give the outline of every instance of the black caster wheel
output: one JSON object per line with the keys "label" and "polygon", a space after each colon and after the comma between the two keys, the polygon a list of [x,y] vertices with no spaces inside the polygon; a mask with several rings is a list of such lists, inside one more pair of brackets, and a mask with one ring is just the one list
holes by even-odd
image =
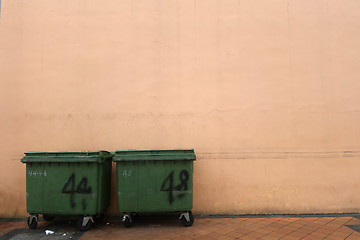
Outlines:
{"label": "black caster wheel", "polygon": [[51,221],[56,217],[52,215],[51,215],[43,214],[43,219],[46,221]]}
{"label": "black caster wheel", "polygon": [[131,218],[131,215],[124,215],[123,220],[124,226],[127,228],[129,228],[133,226],[133,222]]}
{"label": "black caster wheel", "polygon": [[28,227],[31,229],[36,229],[37,225],[37,221],[38,222],[36,218],[37,217],[33,217],[29,216],[27,220]]}
{"label": "black caster wheel", "polygon": [[187,218],[183,215],[181,216],[181,220],[182,224],[186,227],[188,227],[192,226],[194,221],[194,217],[191,211],[189,211],[188,214],[189,219],[185,219]]}
{"label": "black caster wheel", "polygon": [[89,219],[85,226],[83,226],[83,224],[84,218],[82,218],[77,221],[77,225],[78,229],[81,229],[79,230],[84,232],[85,231],[91,230],[90,229],[92,225],[92,221],[90,220]]}

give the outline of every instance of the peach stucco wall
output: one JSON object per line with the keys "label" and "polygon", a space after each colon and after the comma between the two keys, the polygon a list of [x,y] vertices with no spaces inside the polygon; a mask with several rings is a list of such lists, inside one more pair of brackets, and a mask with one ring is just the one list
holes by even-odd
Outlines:
{"label": "peach stucco wall", "polygon": [[[105,0],[1,0],[0,39],[0,217],[26,217],[25,166],[19,162],[25,151],[71,151],[90,150],[195,148],[198,159],[195,163],[194,182],[194,212],[198,214],[234,214],[359,212],[360,206],[360,0],[318,0],[145,0],[131,1]],[[114,187],[111,206],[107,213],[117,214]]]}

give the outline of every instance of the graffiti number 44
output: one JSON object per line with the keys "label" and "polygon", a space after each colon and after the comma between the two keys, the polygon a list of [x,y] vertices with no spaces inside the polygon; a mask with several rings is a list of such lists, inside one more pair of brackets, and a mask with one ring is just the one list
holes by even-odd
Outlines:
{"label": "graffiti number 44", "polygon": [[[179,175],[180,182],[181,183],[176,186],[174,186],[174,171],[173,171],[167,176],[163,182],[161,187],[161,191],[167,191],[169,195],[169,201],[171,205],[173,203],[175,199],[174,196],[173,191],[186,191],[188,188],[187,181],[188,183],[189,176],[188,172],[186,170],[182,170]],[[182,198],[185,194],[183,193],[181,193],[175,196],[178,198]]]}
{"label": "graffiti number 44", "polygon": [[[82,178],[79,184],[78,184],[75,189],[75,174],[72,174],[67,181],[63,187],[61,192],[66,194],[70,194],[70,203],[72,208],[75,208],[76,205],[74,200],[74,196],[76,193],[85,194],[89,194],[92,192],[91,187],[88,187],[87,184],[87,178],[85,177]],[[84,198],[82,202],[83,208],[84,211],[86,207],[85,200]]]}

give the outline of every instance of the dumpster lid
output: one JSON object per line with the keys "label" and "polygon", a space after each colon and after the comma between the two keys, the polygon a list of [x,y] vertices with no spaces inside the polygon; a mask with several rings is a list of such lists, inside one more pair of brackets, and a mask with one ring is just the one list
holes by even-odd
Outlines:
{"label": "dumpster lid", "polygon": [[196,156],[194,150],[195,149],[176,149],[172,150],[128,150],[122,151],[124,150],[118,150],[116,151],[114,156],[113,161],[117,162],[118,161],[141,161],[146,160],[144,161],[155,160],[169,161],[180,160],[196,160]]}
{"label": "dumpster lid", "polygon": [[20,161],[24,163],[41,162],[95,162],[99,162],[97,163],[103,162],[106,160],[111,160],[113,155],[109,152],[105,151],[83,151],[79,152],[26,152],[24,157]]}

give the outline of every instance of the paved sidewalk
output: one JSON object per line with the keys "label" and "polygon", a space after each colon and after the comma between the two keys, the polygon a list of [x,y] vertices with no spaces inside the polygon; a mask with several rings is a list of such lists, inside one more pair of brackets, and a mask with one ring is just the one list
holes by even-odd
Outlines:
{"label": "paved sidewalk", "polygon": [[[349,240],[360,239],[360,221],[356,215],[338,215],[336,216],[316,216],[294,217],[281,216],[279,217],[248,217],[224,218],[220,217],[202,218],[196,218],[193,227],[183,227],[177,219],[173,218],[157,218],[153,219],[149,217],[141,218],[130,228],[125,228],[119,219],[106,220],[102,223],[95,225],[88,232],[82,233],[77,230],[75,222],[63,221],[50,223],[44,222],[39,222],[37,230],[28,230],[25,222],[0,222],[0,240],[11,239],[11,240],[26,239],[82,239],[86,240],[109,239],[157,239],[161,240],[178,239],[220,240],[243,239],[309,239],[313,240],[322,239],[347,239]],[[51,235],[45,235],[45,230],[53,230],[55,233]]]}

